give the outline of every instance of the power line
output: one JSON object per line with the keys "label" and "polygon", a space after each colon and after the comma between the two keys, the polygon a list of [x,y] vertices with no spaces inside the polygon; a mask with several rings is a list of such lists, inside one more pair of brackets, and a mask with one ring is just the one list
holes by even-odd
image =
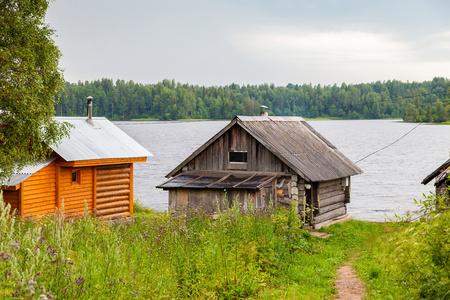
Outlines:
{"label": "power line", "polygon": [[359,160],[355,162],[356,164],[365,159],[387,148],[391,146],[399,141],[409,134],[423,123],[419,123],[419,124],[406,133],[402,136],[396,140],[386,146],[367,155]]}

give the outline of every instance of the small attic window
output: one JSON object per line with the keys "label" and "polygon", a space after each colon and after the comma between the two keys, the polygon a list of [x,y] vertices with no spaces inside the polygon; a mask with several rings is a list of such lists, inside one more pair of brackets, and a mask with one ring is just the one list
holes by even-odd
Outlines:
{"label": "small attic window", "polygon": [[75,183],[80,184],[81,174],[80,175],[80,170],[72,170],[71,177],[71,183],[73,184]]}
{"label": "small attic window", "polygon": [[229,151],[228,154],[228,169],[231,170],[247,170],[247,152],[245,151]]}
{"label": "small attic window", "polygon": [[230,151],[229,154],[229,162],[232,163],[247,163],[247,152],[245,151]]}

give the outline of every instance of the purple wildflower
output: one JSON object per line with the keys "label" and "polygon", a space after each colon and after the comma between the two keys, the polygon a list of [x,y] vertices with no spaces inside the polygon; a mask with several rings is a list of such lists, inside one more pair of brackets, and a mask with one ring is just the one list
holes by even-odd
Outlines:
{"label": "purple wildflower", "polygon": [[51,292],[52,291],[48,291],[46,295],[47,295],[48,300],[54,300],[54,298]]}
{"label": "purple wildflower", "polygon": [[80,277],[75,278],[75,282],[79,285],[82,285],[85,281],[84,277],[80,276]]}
{"label": "purple wildflower", "polygon": [[4,252],[2,252],[1,254],[0,252],[0,257],[2,261],[7,261],[10,257],[10,255]]}
{"label": "purple wildflower", "polygon": [[20,248],[19,243],[16,239],[16,241],[12,241],[10,245],[11,247],[16,249],[17,250],[21,249]]}
{"label": "purple wildflower", "polygon": [[57,254],[57,250],[53,247],[50,245],[47,247],[47,252],[49,256],[51,256],[55,254],[56,252]]}

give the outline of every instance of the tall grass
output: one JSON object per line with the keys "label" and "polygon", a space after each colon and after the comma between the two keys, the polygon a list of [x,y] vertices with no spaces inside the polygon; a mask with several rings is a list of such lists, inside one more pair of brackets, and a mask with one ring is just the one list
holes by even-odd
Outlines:
{"label": "tall grass", "polygon": [[301,221],[292,209],[278,209],[274,212],[264,209],[254,209],[242,210],[238,205],[221,212],[215,218],[200,210],[179,211],[173,214],[156,213],[143,210],[133,218],[108,221],[102,221],[85,214],[82,218],[67,219],[57,214],[26,220],[22,220],[9,213],[9,207],[2,202],[0,208],[0,297],[39,299],[134,299],[225,299],[248,298],[322,299],[331,298],[336,292],[334,288],[335,270],[374,233],[384,230],[380,226],[356,221],[330,228],[334,236],[325,240],[317,239],[304,230]]}
{"label": "tall grass", "polygon": [[416,201],[423,215],[420,220],[413,222],[401,219],[400,224],[392,223],[388,228],[389,233],[372,240],[368,248],[361,255],[357,262],[357,266],[361,275],[366,282],[370,299],[450,299],[450,212],[443,199],[433,194],[425,197],[425,200]]}

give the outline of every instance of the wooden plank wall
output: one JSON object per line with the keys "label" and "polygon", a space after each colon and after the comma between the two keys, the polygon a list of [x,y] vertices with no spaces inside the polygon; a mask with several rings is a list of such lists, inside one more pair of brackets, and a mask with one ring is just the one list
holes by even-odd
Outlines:
{"label": "wooden plank wall", "polygon": [[177,210],[179,208],[186,208],[188,204],[188,190],[186,189],[170,189],[169,192],[169,208],[173,210]]}
{"label": "wooden plank wall", "polygon": [[346,198],[344,189],[341,184],[341,179],[338,179],[330,181],[320,183],[318,189],[318,209],[314,218],[315,224],[319,223],[341,216],[346,214],[345,198]]}
{"label": "wooden plank wall", "polygon": [[274,172],[289,172],[290,168],[268,150],[260,143],[239,126],[236,125],[231,128],[192,160],[188,164],[188,170],[228,170],[228,151],[247,151],[247,171]]}
{"label": "wooden plank wall", "polygon": [[225,195],[223,190],[208,190],[192,189],[188,189],[188,207],[202,207],[206,211],[211,212],[215,212],[219,203],[220,209],[224,209],[224,204],[228,205],[228,200],[223,201]]}
{"label": "wooden plank wall", "polygon": [[3,199],[5,203],[6,204],[10,204],[11,208],[11,212],[12,214],[15,209],[18,213],[19,212],[20,206],[19,199],[20,195],[19,190],[3,190]]}
{"label": "wooden plank wall", "polygon": [[189,207],[201,207],[206,211],[211,213],[217,211],[218,204],[221,210],[231,207],[234,201],[238,201],[241,208],[248,208],[248,202],[251,201],[258,207],[257,199],[261,199],[261,196],[258,197],[254,191],[246,190],[228,190],[228,191],[212,189],[171,189],[169,192],[169,207],[174,210]]}
{"label": "wooden plank wall", "polygon": [[131,216],[132,212],[132,164],[122,164],[120,165],[115,165],[96,167],[96,214],[103,218],[110,218]]}
{"label": "wooden plank wall", "polygon": [[[60,167],[60,185],[59,194],[62,202],[63,199],[64,208],[66,215],[76,215],[83,214],[85,210],[85,200],[88,207],[88,212],[92,212],[93,202],[93,177],[94,167],[69,168],[65,167]],[[80,170],[80,183],[72,182],[72,171]]]}
{"label": "wooden plank wall", "polygon": [[56,162],[52,162],[47,166],[37,172],[32,176],[25,180],[21,185],[21,191],[20,191],[22,198],[21,200],[22,204],[21,210],[22,216],[38,215],[45,214],[54,214],[56,205]]}

